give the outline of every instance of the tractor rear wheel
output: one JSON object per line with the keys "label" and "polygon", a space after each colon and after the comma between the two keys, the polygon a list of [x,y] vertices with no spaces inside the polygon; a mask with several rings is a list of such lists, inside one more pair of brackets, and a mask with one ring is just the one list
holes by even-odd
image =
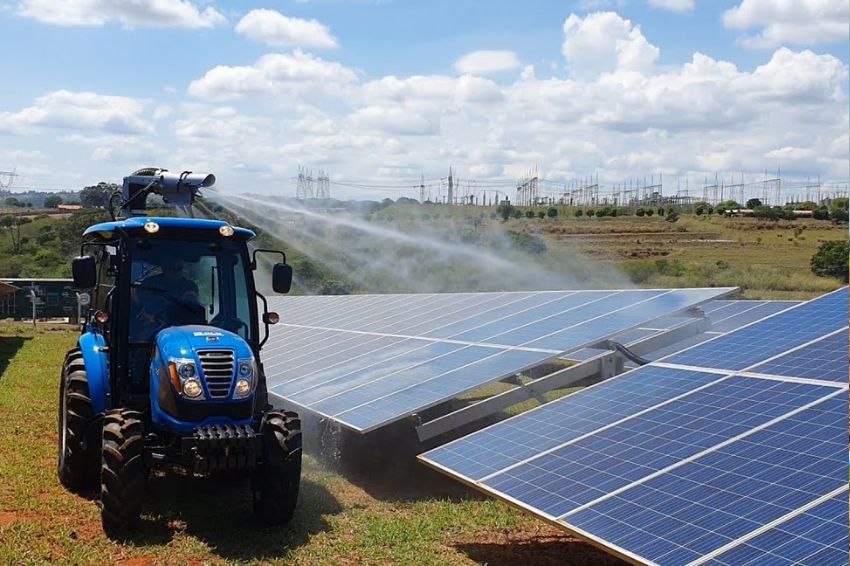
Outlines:
{"label": "tractor rear wheel", "polygon": [[101,516],[103,528],[106,534],[111,537],[119,536],[138,522],[144,495],[147,473],[143,459],[144,433],[141,412],[124,409],[111,410],[104,418],[101,454]]}
{"label": "tractor rear wheel", "polygon": [[262,460],[253,477],[254,505],[255,513],[265,522],[272,525],[278,525],[288,522],[293,516],[297,500],[300,483],[302,451],[302,443],[300,419],[295,412],[267,412],[261,427],[263,451]]}
{"label": "tractor rear wheel", "polygon": [[97,485],[98,471],[98,428],[90,425],[94,414],[85,367],[80,349],[74,349],[67,353],[60,378],[59,397],[57,473],[61,483],[69,489],[79,489],[92,488]]}

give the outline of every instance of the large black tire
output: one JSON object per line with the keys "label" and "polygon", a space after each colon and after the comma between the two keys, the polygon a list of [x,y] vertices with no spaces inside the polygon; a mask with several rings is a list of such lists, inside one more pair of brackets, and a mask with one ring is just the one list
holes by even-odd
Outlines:
{"label": "large black tire", "polygon": [[99,474],[99,427],[90,425],[94,415],[83,358],[79,349],[74,349],[67,352],[60,379],[59,395],[57,471],[60,482],[67,488],[76,490],[93,488],[97,485]]}
{"label": "large black tire", "polygon": [[125,409],[116,409],[109,412],[104,418],[101,454],[101,518],[104,531],[109,537],[119,537],[138,522],[145,491],[147,472],[144,462],[144,432],[142,416],[139,412]]}
{"label": "large black tire", "polygon": [[294,513],[300,485],[302,450],[302,443],[300,419],[296,413],[271,411],[266,414],[261,427],[263,449],[262,454],[262,462],[258,467],[253,477],[254,509],[259,518],[271,525],[279,525],[290,521]]}

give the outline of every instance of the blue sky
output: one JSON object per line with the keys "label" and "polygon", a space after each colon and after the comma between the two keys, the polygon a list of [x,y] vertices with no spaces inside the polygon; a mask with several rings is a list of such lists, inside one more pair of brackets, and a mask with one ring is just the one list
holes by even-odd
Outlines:
{"label": "blue sky", "polygon": [[134,9],[114,0],[8,0],[0,4],[0,73],[0,171],[17,167],[19,187],[57,188],[118,179],[137,166],[155,164],[175,169],[210,168],[233,184],[288,189],[299,164],[330,171],[332,179],[372,180],[392,184],[421,175],[437,179],[451,163],[468,179],[507,179],[536,164],[548,179],[563,181],[595,172],[610,182],[659,171],[685,177],[717,172],[751,174],[780,165],[790,173],[847,181],[847,121],[848,6],[832,0],[779,3],[766,0],[640,0],[560,2],[533,0],[523,2],[315,0],[304,2],[238,2],[183,0],[151,0]]}

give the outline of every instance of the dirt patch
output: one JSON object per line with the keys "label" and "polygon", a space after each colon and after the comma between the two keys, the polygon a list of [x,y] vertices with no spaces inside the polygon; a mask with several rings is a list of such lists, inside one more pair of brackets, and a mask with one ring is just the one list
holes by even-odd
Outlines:
{"label": "dirt patch", "polygon": [[18,515],[16,512],[8,511],[0,511],[0,529],[5,528],[9,526],[18,521]]}
{"label": "dirt patch", "polygon": [[592,564],[602,566],[621,566],[627,564],[621,560],[552,526],[541,524],[521,528],[479,532],[470,536],[462,537],[453,545],[455,549],[463,553],[476,562],[493,566],[505,566],[519,564],[526,566],[541,566],[555,564]]}
{"label": "dirt patch", "polygon": [[135,557],[119,560],[115,562],[116,566],[150,566],[154,563],[154,559],[150,557],[146,556],[140,557]]}

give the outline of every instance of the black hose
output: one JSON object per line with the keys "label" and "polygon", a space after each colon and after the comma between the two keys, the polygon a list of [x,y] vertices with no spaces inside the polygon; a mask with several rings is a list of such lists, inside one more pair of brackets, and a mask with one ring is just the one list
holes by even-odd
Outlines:
{"label": "black hose", "polygon": [[648,360],[636,354],[630,350],[625,346],[617,342],[609,340],[610,346],[632,362],[641,366],[651,363],[651,360]]}

